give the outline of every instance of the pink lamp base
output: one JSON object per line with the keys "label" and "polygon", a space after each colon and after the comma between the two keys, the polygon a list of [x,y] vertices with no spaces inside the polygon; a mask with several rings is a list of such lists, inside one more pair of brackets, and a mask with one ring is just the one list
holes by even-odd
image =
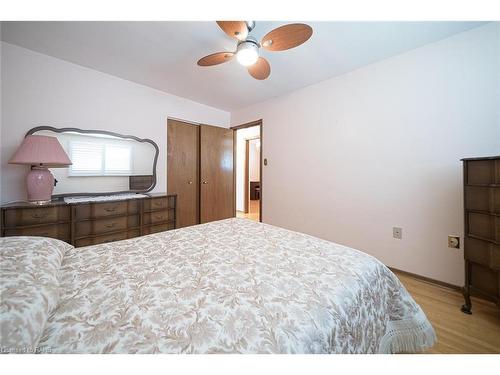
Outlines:
{"label": "pink lamp base", "polygon": [[54,186],[54,178],[51,172],[45,167],[41,167],[33,166],[31,170],[27,175],[26,179],[26,183],[28,199],[31,203],[42,204],[50,202]]}

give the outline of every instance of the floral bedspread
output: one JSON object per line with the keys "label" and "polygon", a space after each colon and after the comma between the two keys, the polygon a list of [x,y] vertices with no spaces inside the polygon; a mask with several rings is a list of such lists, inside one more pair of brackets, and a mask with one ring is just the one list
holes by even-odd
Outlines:
{"label": "floral bedspread", "polygon": [[118,242],[67,250],[61,267],[59,304],[48,319],[39,346],[50,348],[55,353],[287,353],[370,353],[421,350],[433,345],[435,339],[434,330],[423,313],[393,273],[373,257],[356,250],[307,235],[244,219],[229,219]]}

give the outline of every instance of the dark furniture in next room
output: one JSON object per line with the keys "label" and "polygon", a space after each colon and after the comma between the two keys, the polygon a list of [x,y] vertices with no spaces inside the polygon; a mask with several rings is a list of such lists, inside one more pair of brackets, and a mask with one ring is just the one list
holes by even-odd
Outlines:
{"label": "dark furniture in next room", "polygon": [[260,181],[251,181],[250,184],[250,200],[259,200],[260,198]]}

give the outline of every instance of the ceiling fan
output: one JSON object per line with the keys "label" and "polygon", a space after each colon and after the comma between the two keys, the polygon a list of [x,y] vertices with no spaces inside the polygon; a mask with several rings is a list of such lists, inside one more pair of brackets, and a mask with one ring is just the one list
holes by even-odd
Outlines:
{"label": "ceiling fan", "polygon": [[284,25],[274,29],[265,35],[260,43],[249,34],[255,27],[255,21],[217,21],[218,26],[229,36],[236,39],[238,42],[235,52],[218,52],[201,58],[197,63],[200,66],[211,66],[220,64],[229,61],[236,55],[236,59],[241,65],[245,66],[252,77],[259,80],[263,80],[269,77],[271,69],[268,61],[263,57],[259,56],[259,50],[261,47],[269,51],[284,51],[299,46],[308,40],[311,36],[313,32],[312,28],[307,24],[297,23]]}

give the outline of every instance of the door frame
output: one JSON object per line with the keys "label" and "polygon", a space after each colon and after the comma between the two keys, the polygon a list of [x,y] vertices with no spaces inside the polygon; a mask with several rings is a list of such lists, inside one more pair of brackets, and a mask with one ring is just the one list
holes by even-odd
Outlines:
{"label": "door frame", "polygon": [[[236,215],[236,180],[237,158],[237,130],[256,126],[260,126],[260,166],[259,170],[260,188],[259,213],[259,221],[262,222],[263,220],[263,203],[262,205],[263,199],[263,149],[264,145],[263,140],[263,119],[253,121],[232,127],[229,128],[233,130],[233,162],[234,170],[233,168],[234,190],[234,211]],[[245,199],[246,205],[248,205],[248,199]]]}

